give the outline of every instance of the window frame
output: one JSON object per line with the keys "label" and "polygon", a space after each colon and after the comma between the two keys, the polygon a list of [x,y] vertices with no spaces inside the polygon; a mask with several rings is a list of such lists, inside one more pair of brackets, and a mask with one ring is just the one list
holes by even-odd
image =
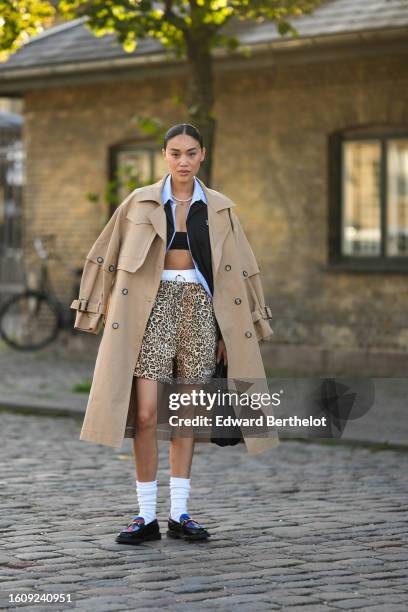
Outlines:
{"label": "window frame", "polygon": [[[332,132],[328,138],[328,192],[329,198],[328,221],[328,264],[323,268],[329,271],[371,272],[408,272],[408,256],[399,256],[385,255],[385,241],[387,233],[387,148],[386,143],[388,139],[404,138],[408,140],[408,125],[373,125],[354,126]],[[380,199],[381,213],[381,254],[377,256],[349,256],[341,254],[342,218],[344,199],[342,178],[343,174],[343,143],[358,140],[372,140],[380,143]]]}
{"label": "window frame", "polygon": [[[155,181],[154,172],[154,155],[161,151],[161,147],[154,141],[150,139],[146,140],[140,139],[127,139],[110,146],[108,156],[108,171],[109,181],[113,181],[117,180],[116,174],[118,167],[117,163],[118,157],[118,153],[125,151],[141,150],[150,153],[150,175],[149,184]],[[114,204],[110,204],[109,216],[111,216],[117,208]]]}

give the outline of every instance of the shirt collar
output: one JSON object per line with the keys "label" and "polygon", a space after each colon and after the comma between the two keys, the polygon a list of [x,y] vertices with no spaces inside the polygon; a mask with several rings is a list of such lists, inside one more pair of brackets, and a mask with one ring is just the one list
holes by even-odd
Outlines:
{"label": "shirt collar", "polygon": [[[171,188],[171,174],[168,174],[164,183],[162,194],[162,202],[164,206],[170,198],[174,203],[174,199]],[[200,184],[196,177],[194,175],[194,189],[191,204],[193,204],[193,202],[202,200],[205,203],[207,203],[206,197]]]}

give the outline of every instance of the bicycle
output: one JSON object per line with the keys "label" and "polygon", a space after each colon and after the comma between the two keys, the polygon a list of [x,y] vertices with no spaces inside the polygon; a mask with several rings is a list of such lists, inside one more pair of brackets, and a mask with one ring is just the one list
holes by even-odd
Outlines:
{"label": "bicycle", "polygon": [[[51,258],[60,261],[64,267],[69,268],[57,254],[49,254],[44,245],[43,239],[50,238],[54,239],[55,235],[51,235],[35,238],[33,242],[35,250],[40,260],[39,282],[37,288],[30,288],[27,284],[27,274],[23,292],[13,296],[3,303],[0,309],[0,336],[9,346],[15,349],[25,351],[39,350],[56,340],[61,329],[70,328],[72,333],[76,333],[73,327],[75,314],[70,308],[59,300],[52,286],[48,269],[48,263]],[[75,275],[78,279],[73,288],[73,299],[79,294],[80,278],[82,274],[82,268],[70,268],[70,273]]]}

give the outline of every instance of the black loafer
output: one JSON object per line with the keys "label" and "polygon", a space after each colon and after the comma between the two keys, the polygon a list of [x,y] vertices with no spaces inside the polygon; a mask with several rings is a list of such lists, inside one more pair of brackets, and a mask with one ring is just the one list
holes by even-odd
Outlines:
{"label": "black loafer", "polygon": [[121,532],[116,537],[116,542],[123,544],[138,544],[146,541],[157,540],[161,540],[161,535],[157,519],[154,520],[146,525],[143,517],[135,516]]}
{"label": "black loafer", "polygon": [[189,541],[207,540],[210,536],[210,533],[201,525],[192,519],[187,513],[183,513],[180,517],[180,522],[175,521],[169,517],[168,524],[167,536],[178,539],[183,539]]}

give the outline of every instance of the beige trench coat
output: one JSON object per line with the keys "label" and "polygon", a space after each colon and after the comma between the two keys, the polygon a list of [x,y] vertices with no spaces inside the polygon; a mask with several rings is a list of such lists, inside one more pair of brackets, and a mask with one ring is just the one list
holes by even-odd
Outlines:
{"label": "beige trench coat", "polygon": [[[165,176],[155,183],[136,189],[120,204],[87,254],[81,280],[79,297],[70,306],[77,311],[74,328],[97,335],[103,327],[103,332],[96,360],[92,384],[80,436],[82,440],[120,448],[125,437],[132,437],[136,402],[134,368],[139,354],[146,325],[158,290],[166,252],[166,216],[160,197]],[[207,198],[209,230],[214,284],[213,307],[227,350],[229,388],[234,388],[234,379],[255,379],[260,382],[263,392],[268,392],[259,343],[270,338],[274,333],[267,320],[272,318],[270,309],[265,303],[258,264],[234,210],[235,205],[228,197],[208,187],[200,180],[201,185]],[[244,439],[249,454],[256,454],[279,445],[279,439],[276,429],[270,428],[259,437],[248,436]],[[271,410],[262,408],[264,414],[274,414]],[[236,304],[235,298],[240,298],[242,303]]]}

